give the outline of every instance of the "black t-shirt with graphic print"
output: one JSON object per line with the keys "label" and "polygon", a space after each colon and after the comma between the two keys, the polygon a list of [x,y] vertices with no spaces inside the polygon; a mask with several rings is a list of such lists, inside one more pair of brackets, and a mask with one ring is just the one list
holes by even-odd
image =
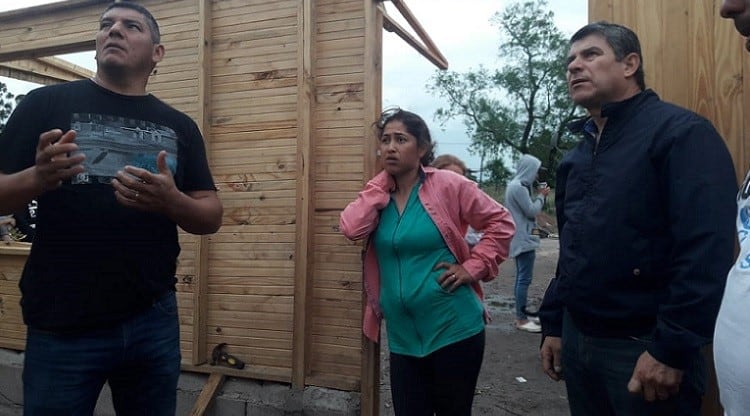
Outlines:
{"label": "black t-shirt with graphic print", "polygon": [[46,192],[38,198],[36,234],[20,283],[24,321],[32,328],[61,332],[103,328],[121,322],[149,307],[154,300],[175,287],[176,262],[180,250],[175,223],[163,215],[128,208],[117,203],[110,181],[115,172],[128,164],[156,171],[156,156],[160,150],[168,151],[167,161],[178,188],[184,192],[216,189],[206,159],[203,139],[195,123],[187,116],[152,96],[126,96],[114,93],[88,79],[40,88],[29,93],[17,106],[0,137],[0,172],[13,173],[34,165],[39,134],[57,128],[64,132],[72,128],[78,132],[76,141],[86,156],[85,164],[86,172],[66,182],[58,189]]}

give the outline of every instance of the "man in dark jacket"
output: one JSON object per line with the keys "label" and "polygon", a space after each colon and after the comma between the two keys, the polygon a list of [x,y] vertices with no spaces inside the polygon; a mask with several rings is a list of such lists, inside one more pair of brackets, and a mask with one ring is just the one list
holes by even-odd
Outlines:
{"label": "man in dark jacket", "polygon": [[541,317],[544,338],[541,350],[544,371],[554,380],[565,378],[572,415],[699,415],[705,380],[705,366],[699,349],[710,341],[728,270],[733,260],[736,180],[727,147],[710,122],[695,113],[661,101],[654,92],[645,88],[640,44],[635,33],[623,26],[601,22],[585,26],[572,36],[567,62],[567,76],[571,100],[587,109],[590,117],[570,126],[583,137],[580,143],[565,156],[557,171],[556,207],[560,232],[560,254],[556,278],[551,282],[542,304]]}

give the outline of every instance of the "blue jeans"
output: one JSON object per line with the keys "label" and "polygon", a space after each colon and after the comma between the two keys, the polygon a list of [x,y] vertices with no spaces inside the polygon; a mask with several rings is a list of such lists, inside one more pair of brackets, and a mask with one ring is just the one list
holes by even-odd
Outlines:
{"label": "blue jeans", "polygon": [[127,321],[109,328],[73,334],[64,334],[28,329],[23,375],[24,391],[24,416],[53,415],[92,415],[98,398],[105,381],[111,386],[114,409],[118,415],[174,415],[176,410],[176,389],[180,370],[179,331],[176,296],[173,291],[154,302],[152,307]]}
{"label": "blue jeans", "polygon": [[684,371],[678,394],[665,401],[646,402],[642,396],[629,393],[627,386],[638,359],[652,340],[652,336],[614,338],[592,337],[583,335],[574,325],[570,316],[566,311],[563,321],[562,344],[562,364],[571,416],[700,416],[701,401],[705,388],[706,366],[701,353],[697,352],[695,357]]}
{"label": "blue jeans", "polygon": [[528,288],[532,280],[535,257],[535,250],[532,250],[521,253],[515,257],[516,273],[515,288],[514,292],[515,298],[516,317],[519,321],[528,319],[525,312],[527,304],[527,298]]}

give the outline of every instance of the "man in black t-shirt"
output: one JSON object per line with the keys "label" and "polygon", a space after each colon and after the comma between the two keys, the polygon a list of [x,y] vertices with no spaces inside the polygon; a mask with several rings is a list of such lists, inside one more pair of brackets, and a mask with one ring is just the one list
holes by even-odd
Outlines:
{"label": "man in black t-shirt", "polygon": [[36,235],[20,283],[24,321],[28,326],[24,373],[24,414],[92,414],[101,388],[108,381],[117,414],[174,414],[180,364],[179,337],[174,277],[179,249],[176,225],[193,235],[217,232],[223,212],[208,165],[201,133],[190,118],[145,92],[149,75],[164,55],[157,23],[149,11],[136,3],[120,2],[110,5],[102,14],[96,40],[97,73],[93,79],[40,88],[29,93],[13,113],[0,137],[0,213],[24,209],[31,200],[38,200]]}

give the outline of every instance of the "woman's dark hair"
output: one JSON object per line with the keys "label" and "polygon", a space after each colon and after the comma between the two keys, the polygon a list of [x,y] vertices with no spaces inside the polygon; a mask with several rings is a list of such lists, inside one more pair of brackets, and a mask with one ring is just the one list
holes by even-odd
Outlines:
{"label": "woman's dark hair", "polygon": [[390,108],[383,111],[379,119],[374,124],[376,137],[381,138],[385,125],[392,121],[399,121],[403,123],[408,133],[414,136],[417,140],[418,148],[427,150],[419,162],[424,166],[429,166],[435,158],[434,151],[435,144],[433,143],[429,129],[423,119],[417,114],[398,108]]}

